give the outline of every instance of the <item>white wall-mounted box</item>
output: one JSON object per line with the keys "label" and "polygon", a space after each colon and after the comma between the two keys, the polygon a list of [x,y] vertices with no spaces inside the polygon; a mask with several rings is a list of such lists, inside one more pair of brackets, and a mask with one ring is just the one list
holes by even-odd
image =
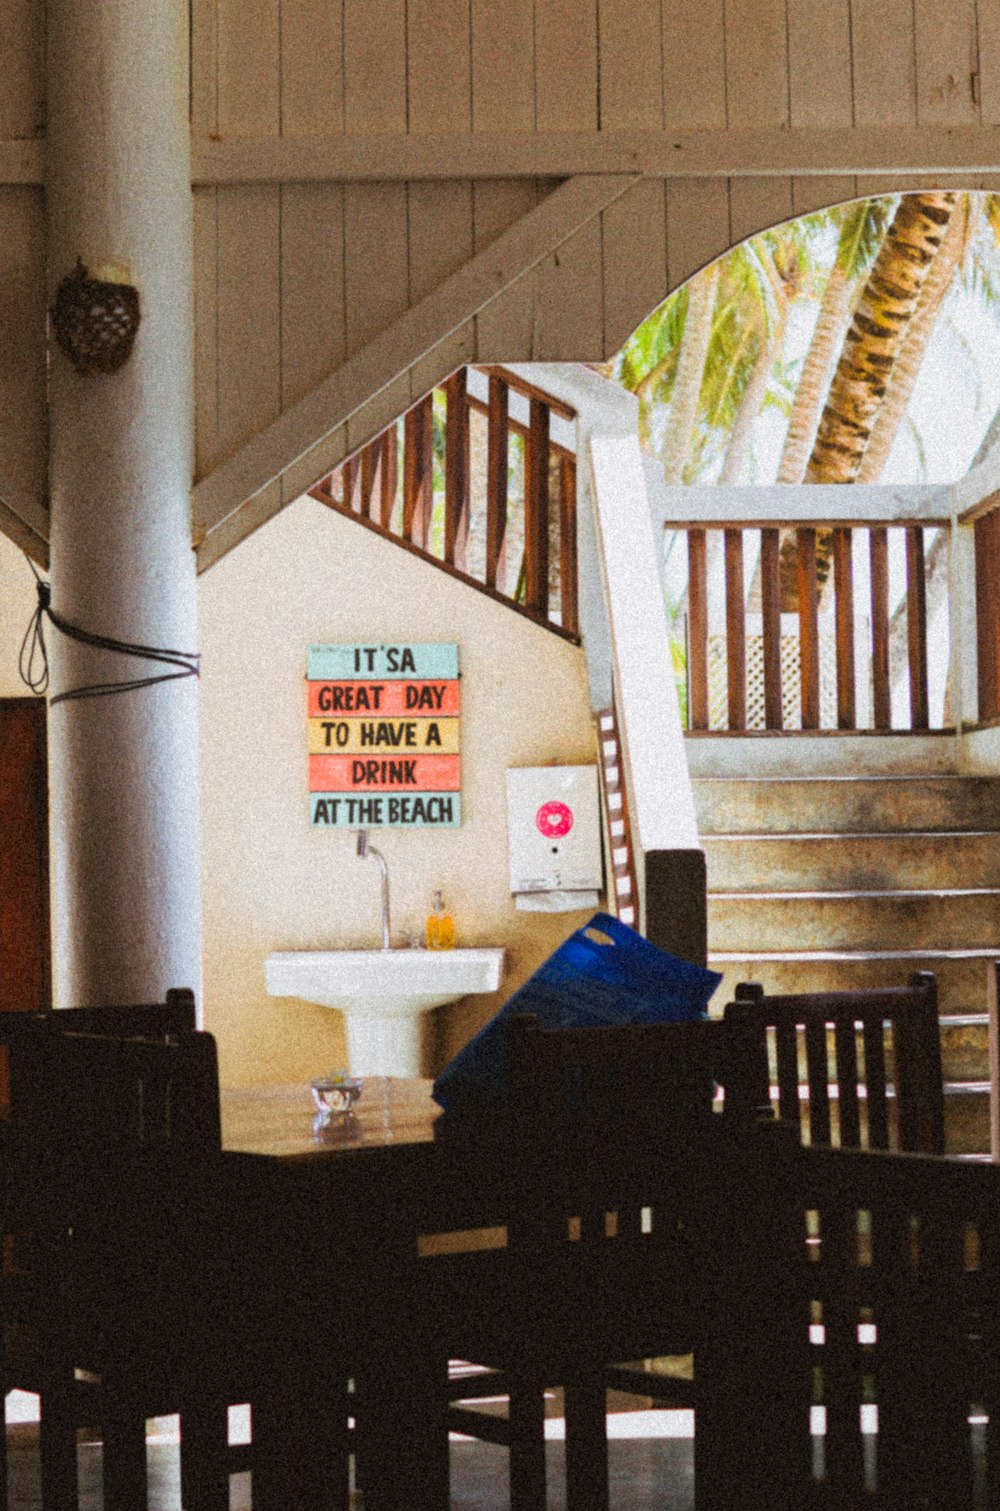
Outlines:
{"label": "white wall-mounted box", "polygon": [[508,830],[510,889],[515,894],[554,892],[599,892],[603,887],[599,796],[597,766],[590,765],[513,768],[507,771]]}

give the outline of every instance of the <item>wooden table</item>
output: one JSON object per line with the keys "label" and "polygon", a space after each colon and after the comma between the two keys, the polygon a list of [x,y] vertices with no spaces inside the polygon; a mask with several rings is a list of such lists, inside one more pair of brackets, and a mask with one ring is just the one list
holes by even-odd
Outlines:
{"label": "wooden table", "polygon": [[[323,1378],[324,1350],[331,1356],[330,1390],[338,1390],[336,1340],[330,1336],[330,1320],[340,1316],[350,1337],[345,1354],[364,1397],[374,1450],[361,1469],[367,1511],[447,1511],[447,1433],[427,1418],[428,1402],[443,1398],[440,1380],[420,1377],[438,1367],[423,1358],[403,1320],[411,1292],[418,1231],[473,1227],[502,1219],[509,1196],[503,1162],[462,1141],[438,1138],[441,1111],[431,1098],[431,1081],[370,1077],[353,1111],[318,1127],[308,1084],[223,1091],[222,1098],[223,1165],[228,1205],[248,1254],[241,1273],[256,1295],[262,1321],[289,1338],[289,1350],[304,1350],[302,1375],[313,1382]],[[300,1476],[290,1491],[300,1503],[322,1507],[341,1466],[328,1462],[334,1454],[344,1458],[344,1445],[330,1429],[330,1399],[296,1400],[294,1369],[289,1378],[289,1420],[280,1424],[280,1441],[289,1443]],[[364,1318],[361,1337],[349,1330],[359,1314]]]}
{"label": "wooden table", "polygon": [[222,1130],[224,1151],[289,1160],[355,1156],[361,1151],[434,1143],[434,1126],[442,1110],[432,1101],[430,1080],[380,1077],[367,1079],[361,1096],[350,1114],[334,1116],[323,1131],[315,1128],[316,1111],[308,1084],[300,1084],[227,1090],[222,1092]]}

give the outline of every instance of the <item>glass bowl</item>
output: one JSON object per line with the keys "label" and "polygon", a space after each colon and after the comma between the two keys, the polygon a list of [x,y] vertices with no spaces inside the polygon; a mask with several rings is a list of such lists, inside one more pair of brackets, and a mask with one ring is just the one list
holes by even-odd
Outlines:
{"label": "glass bowl", "polygon": [[346,1071],[338,1071],[324,1077],[313,1079],[310,1084],[313,1100],[321,1116],[328,1117],[349,1112],[360,1096],[364,1085],[364,1080],[350,1076]]}

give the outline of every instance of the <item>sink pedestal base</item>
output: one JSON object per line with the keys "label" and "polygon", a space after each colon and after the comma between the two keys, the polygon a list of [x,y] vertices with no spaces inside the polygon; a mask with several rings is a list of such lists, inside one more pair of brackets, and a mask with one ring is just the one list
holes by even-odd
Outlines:
{"label": "sink pedestal base", "polygon": [[375,1076],[416,1077],[420,1075],[420,1014],[369,1016],[349,1010],[340,1009],[344,1014],[348,1050],[349,1070],[353,1076]]}

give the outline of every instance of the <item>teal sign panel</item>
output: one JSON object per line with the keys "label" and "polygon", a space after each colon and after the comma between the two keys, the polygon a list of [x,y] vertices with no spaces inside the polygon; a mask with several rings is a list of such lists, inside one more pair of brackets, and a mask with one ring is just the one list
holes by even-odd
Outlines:
{"label": "teal sign panel", "polygon": [[447,828],[458,827],[461,822],[461,800],[458,792],[424,793],[380,793],[368,792],[350,795],[341,793],[310,793],[310,820],[313,827],[357,828],[380,827],[430,827]]}
{"label": "teal sign panel", "polygon": [[308,647],[307,679],[311,681],[339,681],[357,679],[453,679],[458,677],[458,644],[420,644],[360,643],[356,644],[313,644]]}

